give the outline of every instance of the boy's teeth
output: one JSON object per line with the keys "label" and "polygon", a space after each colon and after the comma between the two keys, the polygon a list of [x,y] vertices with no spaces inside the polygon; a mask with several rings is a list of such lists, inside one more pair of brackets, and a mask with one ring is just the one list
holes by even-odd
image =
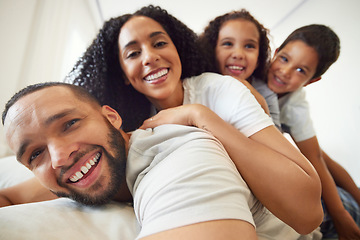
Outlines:
{"label": "boy's teeth", "polygon": [[88,163],[84,163],[86,164],[79,169],[81,170],[77,172],[72,176],[68,179],[72,182],[75,182],[82,178],[91,168],[91,167],[95,165],[98,160],[100,156],[100,153],[97,153],[95,157],[87,162]]}

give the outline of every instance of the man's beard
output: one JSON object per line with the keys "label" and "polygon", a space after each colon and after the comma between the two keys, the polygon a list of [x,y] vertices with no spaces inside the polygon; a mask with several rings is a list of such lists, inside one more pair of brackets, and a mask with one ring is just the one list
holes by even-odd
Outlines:
{"label": "man's beard", "polygon": [[[69,188],[64,184],[58,181],[58,185],[68,189],[69,193],[51,191],[59,197],[67,197],[86,205],[100,205],[105,204],[111,201],[114,196],[119,192],[121,184],[123,183],[125,178],[126,160],[126,156],[125,143],[123,138],[120,132],[111,125],[109,124],[109,143],[110,147],[113,151],[115,156],[113,156],[101,146],[95,146],[92,148],[101,148],[105,158],[100,158],[102,162],[106,158],[108,160],[108,164],[110,172],[110,180],[109,184],[106,189],[99,194],[93,196],[90,194],[82,193],[75,190]],[[101,188],[101,183],[98,184],[91,190],[95,190]]]}

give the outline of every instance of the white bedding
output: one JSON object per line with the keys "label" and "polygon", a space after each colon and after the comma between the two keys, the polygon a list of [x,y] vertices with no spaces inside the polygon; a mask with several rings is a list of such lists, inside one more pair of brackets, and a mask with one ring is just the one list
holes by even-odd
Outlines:
{"label": "white bedding", "polygon": [[[55,200],[38,203],[34,203],[0,208],[0,240],[33,240],[80,239],[99,239],[104,240],[108,239],[125,240],[134,240],[138,231],[138,227],[134,212],[132,207],[126,204],[112,203],[102,207],[85,207],[69,199],[62,198]],[[14,156],[4,158],[0,158],[0,188],[8,187],[27,179],[33,176],[30,171],[16,161]]]}

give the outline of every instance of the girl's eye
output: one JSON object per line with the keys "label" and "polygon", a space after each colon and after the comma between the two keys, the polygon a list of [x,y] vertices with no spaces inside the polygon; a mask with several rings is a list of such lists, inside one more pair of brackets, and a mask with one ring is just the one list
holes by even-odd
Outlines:
{"label": "girl's eye", "polygon": [[233,44],[231,42],[227,41],[225,42],[224,42],[220,45],[225,46],[233,46]]}
{"label": "girl's eye", "polygon": [[257,47],[253,44],[247,44],[246,43],[245,48],[255,48]]}
{"label": "girl's eye", "polygon": [[69,128],[79,121],[79,119],[73,119],[69,121],[65,124],[64,129],[64,131],[68,130]]}

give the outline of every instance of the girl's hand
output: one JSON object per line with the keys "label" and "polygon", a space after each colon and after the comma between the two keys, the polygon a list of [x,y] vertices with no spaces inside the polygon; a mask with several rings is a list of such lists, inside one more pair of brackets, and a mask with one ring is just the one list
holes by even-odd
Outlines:
{"label": "girl's hand", "polygon": [[190,126],[200,127],[199,118],[198,116],[202,116],[206,115],[211,116],[217,115],[211,111],[211,110],[204,106],[199,104],[186,104],[188,105],[183,105],[176,107],[162,110],[154,116],[144,121],[140,129],[153,128],[165,124],[177,124],[181,125]]}

